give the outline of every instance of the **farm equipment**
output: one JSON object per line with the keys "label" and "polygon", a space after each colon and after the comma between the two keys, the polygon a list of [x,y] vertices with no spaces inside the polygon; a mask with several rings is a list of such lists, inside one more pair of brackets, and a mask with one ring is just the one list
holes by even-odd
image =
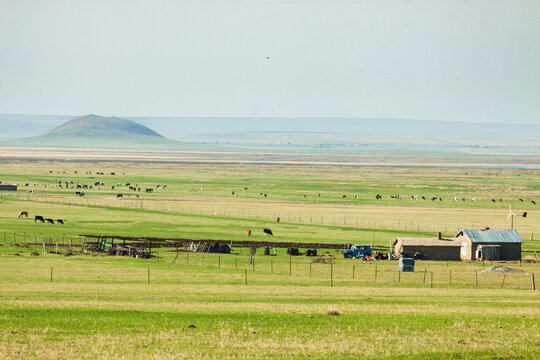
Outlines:
{"label": "farm equipment", "polygon": [[372,254],[372,249],[370,245],[365,245],[357,244],[351,246],[346,250],[344,250],[342,254],[343,254],[344,258],[371,258]]}

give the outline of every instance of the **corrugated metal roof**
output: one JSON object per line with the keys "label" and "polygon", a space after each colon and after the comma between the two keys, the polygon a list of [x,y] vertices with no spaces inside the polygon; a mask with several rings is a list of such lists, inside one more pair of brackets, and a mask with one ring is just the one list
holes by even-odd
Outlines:
{"label": "corrugated metal roof", "polygon": [[523,241],[519,235],[516,230],[493,230],[491,229],[482,231],[482,230],[463,229],[459,233],[463,232],[464,235],[468,237],[471,242],[476,243],[523,243]]}
{"label": "corrugated metal roof", "polygon": [[461,242],[456,239],[447,239],[429,238],[407,237],[397,237],[393,244],[395,246],[398,242],[402,245],[407,246],[433,246],[454,247],[460,247],[462,246]]}

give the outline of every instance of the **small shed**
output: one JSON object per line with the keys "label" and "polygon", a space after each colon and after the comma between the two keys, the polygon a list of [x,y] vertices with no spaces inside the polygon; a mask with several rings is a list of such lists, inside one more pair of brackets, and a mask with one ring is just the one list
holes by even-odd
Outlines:
{"label": "small shed", "polygon": [[6,184],[0,183],[0,191],[17,191],[17,185],[15,184]]}
{"label": "small shed", "polygon": [[479,246],[486,247],[486,245],[498,245],[498,256],[500,260],[504,260],[513,261],[521,259],[521,248],[523,241],[516,230],[493,230],[489,229],[481,230],[463,229],[455,236],[462,243],[461,252],[461,258],[465,260],[480,260],[484,257],[482,251],[477,251]]}
{"label": "small shed", "polygon": [[460,256],[461,242],[455,239],[450,239],[442,238],[438,232],[437,237],[431,238],[405,237],[399,237],[394,241],[395,253],[399,255],[404,254],[409,257],[414,256],[415,253],[421,253],[424,260],[441,260],[460,261]]}

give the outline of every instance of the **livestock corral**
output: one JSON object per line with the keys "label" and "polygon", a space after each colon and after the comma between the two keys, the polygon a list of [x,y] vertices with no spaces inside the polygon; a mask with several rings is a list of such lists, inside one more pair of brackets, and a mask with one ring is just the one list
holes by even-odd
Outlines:
{"label": "livestock corral", "polygon": [[[533,275],[539,274],[540,224],[536,202],[540,199],[540,170],[508,168],[368,167],[305,165],[180,164],[162,162],[34,161],[2,161],[0,182],[17,185],[17,190],[0,192],[0,348],[0,358],[199,358],[203,359],[330,358],[445,358],[520,359],[540,357],[540,300]],[[475,260],[459,258],[458,238],[513,227],[520,236],[521,256],[517,260],[494,261],[483,256]],[[385,256],[398,244],[405,251],[429,244],[428,254],[438,251],[435,245],[444,240],[450,260],[417,258],[413,272],[398,272],[398,262]],[[365,244],[383,256],[346,259],[342,252],[353,244]],[[466,256],[479,252],[472,240]],[[486,250],[497,245],[482,243]]]}

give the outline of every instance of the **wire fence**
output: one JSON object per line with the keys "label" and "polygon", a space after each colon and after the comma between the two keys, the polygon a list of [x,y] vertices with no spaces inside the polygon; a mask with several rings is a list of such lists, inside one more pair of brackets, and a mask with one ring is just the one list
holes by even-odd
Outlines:
{"label": "wire fence", "polygon": [[[261,286],[272,285],[280,285],[338,287],[374,287],[439,288],[472,289],[501,289],[524,290],[536,289],[534,274],[540,270],[540,264],[532,263],[497,263],[417,262],[415,272],[403,272],[398,270],[398,263],[394,261],[375,261],[367,262],[319,257],[314,261],[308,258],[281,256],[251,256],[180,252],[172,257],[140,260],[103,256],[101,261],[70,261],[63,258],[61,262],[51,259],[55,255],[46,255],[53,262],[41,261],[23,270],[8,266],[0,266],[2,273],[2,282],[48,282],[66,284],[72,283],[83,284],[120,284],[131,285],[136,284],[171,285],[206,284],[212,286],[227,285]],[[504,266],[515,272],[484,272],[490,265]]]}

